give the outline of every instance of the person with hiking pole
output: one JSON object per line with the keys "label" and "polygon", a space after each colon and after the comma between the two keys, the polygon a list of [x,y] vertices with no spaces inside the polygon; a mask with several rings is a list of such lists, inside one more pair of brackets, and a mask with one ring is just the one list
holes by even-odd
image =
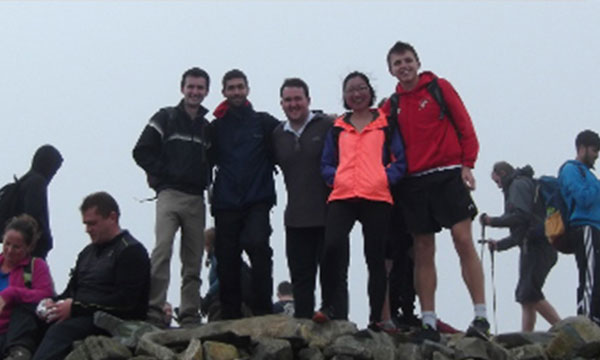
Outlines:
{"label": "person with hiking pole", "polygon": [[536,187],[533,177],[533,169],[529,165],[516,169],[508,162],[500,161],[493,166],[491,178],[504,193],[504,214],[494,217],[483,213],[480,217],[481,226],[510,228],[510,235],[500,240],[484,239],[491,251],[503,251],[517,246],[521,249],[519,269],[519,279],[515,294],[516,301],[522,305],[522,331],[529,332],[534,330],[537,312],[552,325],[559,321],[560,317],[552,305],[545,299],[542,288],[549,272],[556,263],[557,259],[557,252],[548,241],[543,232],[543,222],[545,218],[545,206],[536,191]]}

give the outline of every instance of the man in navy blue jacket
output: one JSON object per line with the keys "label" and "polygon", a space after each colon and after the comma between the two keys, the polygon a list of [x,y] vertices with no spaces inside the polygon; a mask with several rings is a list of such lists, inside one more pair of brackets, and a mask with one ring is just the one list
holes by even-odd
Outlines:
{"label": "man in navy blue jacket", "polygon": [[247,77],[242,71],[235,69],[227,72],[223,78],[223,94],[226,100],[219,105],[214,112],[216,118],[211,124],[211,148],[209,152],[210,159],[216,170],[211,207],[215,218],[216,236],[215,252],[217,260],[217,270],[220,286],[220,298],[223,319],[242,318],[240,274],[242,261],[240,252],[245,251],[250,259],[252,272],[252,287],[256,293],[250,307],[254,315],[268,314],[272,312],[272,295],[273,291],[272,268],[272,251],[269,240],[272,230],[270,225],[269,212],[276,200],[273,175],[274,167],[271,151],[270,135],[279,122],[267,113],[255,111],[247,98],[249,90]]}

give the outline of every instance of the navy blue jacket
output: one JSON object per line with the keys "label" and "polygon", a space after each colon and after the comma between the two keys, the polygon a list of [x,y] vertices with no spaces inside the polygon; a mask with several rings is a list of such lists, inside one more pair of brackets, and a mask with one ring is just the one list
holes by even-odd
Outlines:
{"label": "navy blue jacket", "polygon": [[218,116],[210,125],[211,147],[209,151],[209,157],[216,171],[211,204],[213,210],[240,210],[252,205],[259,203],[275,204],[276,199],[273,175],[274,169],[274,162],[270,140],[270,135],[275,127],[279,124],[279,121],[267,113],[255,111],[249,103],[241,107],[229,107],[225,101],[215,112]]}

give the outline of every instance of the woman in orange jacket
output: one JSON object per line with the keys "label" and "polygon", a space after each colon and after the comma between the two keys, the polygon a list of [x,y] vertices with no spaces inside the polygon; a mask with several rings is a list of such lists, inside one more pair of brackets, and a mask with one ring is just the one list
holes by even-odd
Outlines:
{"label": "woman in orange jacket", "polygon": [[352,72],[344,78],[343,87],[344,107],[350,111],[336,119],[326,139],[322,157],[321,170],[326,183],[333,188],[328,200],[324,250],[321,258],[322,288],[322,309],[316,312],[313,318],[314,322],[324,322],[330,319],[347,319],[347,305],[345,301],[347,272],[349,261],[349,243],[348,236],[356,220],[362,223],[364,242],[364,252],[369,273],[368,288],[370,307],[369,327],[378,331],[380,326],[381,312],[386,290],[386,273],[384,264],[385,240],[393,202],[390,189],[405,173],[406,165],[401,137],[396,126],[390,126],[384,113],[372,107],[375,101],[375,93],[367,76],[359,72]]}

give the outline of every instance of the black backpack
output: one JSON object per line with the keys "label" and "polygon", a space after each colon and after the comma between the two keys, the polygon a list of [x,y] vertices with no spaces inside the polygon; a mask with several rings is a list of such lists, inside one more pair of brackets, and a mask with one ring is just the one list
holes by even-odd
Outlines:
{"label": "black backpack", "polygon": [[[19,211],[19,202],[18,204],[20,189],[21,181],[14,175],[14,181],[7,184],[0,189],[0,227],[1,225],[0,233],[4,231],[4,228],[9,220],[14,216],[18,215]],[[3,240],[0,236],[0,242]]]}

